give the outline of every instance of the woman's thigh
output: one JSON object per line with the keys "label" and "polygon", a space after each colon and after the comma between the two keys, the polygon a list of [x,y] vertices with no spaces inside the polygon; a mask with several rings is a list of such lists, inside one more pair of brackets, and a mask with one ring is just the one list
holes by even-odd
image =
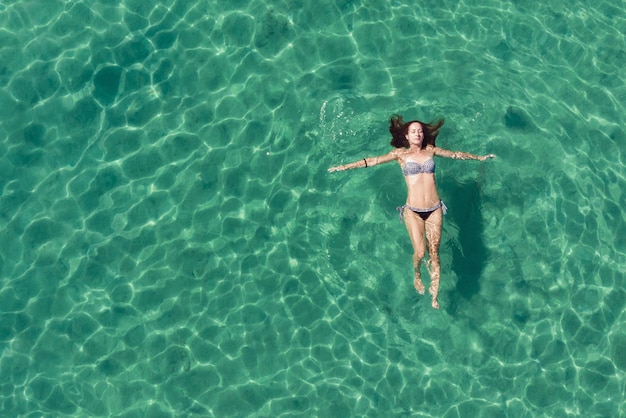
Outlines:
{"label": "woman's thigh", "polygon": [[405,224],[407,228],[411,241],[416,252],[421,252],[425,250],[424,244],[425,224],[424,220],[418,215],[406,207],[404,210],[404,216]]}
{"label": "woman's thigh", "polygon": [[425,222],[425,231],[426,237],[428,242],[429,252],[437,252],[441,241],[441,232],[442,228],[443,216],[442,210],[443,209],[439,208],[432,213]]}

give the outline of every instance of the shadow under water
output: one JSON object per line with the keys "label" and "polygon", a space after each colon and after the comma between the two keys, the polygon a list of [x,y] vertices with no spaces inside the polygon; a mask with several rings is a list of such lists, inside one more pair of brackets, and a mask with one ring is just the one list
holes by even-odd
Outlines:
{"label": "shadow under water", "polygon": [[481,197],[479,181],[463,183],[453,180],[448,184],[444,185],[446,203],[450,209],[446,215],[447,221],[456,224],[459,230],[458,238],[452,245],[452,268],[458,278],[455,288],[451,291],[448,312],[452,314],[456,311],[459,304],[463,300],[468,300],[479,293],[481,276],[489,257],[488,250],[483,240],[484,224],[482,218],[480,201]]}

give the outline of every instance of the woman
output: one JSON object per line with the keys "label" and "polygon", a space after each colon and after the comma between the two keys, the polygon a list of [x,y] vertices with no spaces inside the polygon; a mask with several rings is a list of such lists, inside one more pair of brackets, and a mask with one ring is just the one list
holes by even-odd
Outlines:
{"label": "woman", "polygon": [[428,124],[415,120],[404,123],[401,115],[395,115],[390,120],[391,145],[396,148],[384,156],[366,158],[349,164],[331,167],[328,172],[342,171],[355,168],[365,168],[397,160],[401,168],[408,188],[408,194],[406,204],[398,208],[403,217],[414,249],[413,264],[415,270],[414,287],[420,294],[424,294],[425,290],[420,273],[421,262],[425,254],[426,248],[425,241],[428,245],[429,259],[427,267],[431,277],[430,291],[433,308],[439,309],[438,299],[440,272],[439,248],[441,237],[442,217],[446,209],[438,194],[434,175],[435,167],[434,156],[465,160],[470,159],[484,161],[489,158],[496,158],[493,154],[479,156],[463,152],[454,152],[439,148],[435,144],[439,130],[444,123],[444,119]]}

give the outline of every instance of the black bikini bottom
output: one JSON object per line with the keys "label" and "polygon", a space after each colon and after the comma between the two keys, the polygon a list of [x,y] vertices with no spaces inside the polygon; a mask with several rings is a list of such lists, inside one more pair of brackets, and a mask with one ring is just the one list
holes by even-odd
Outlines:
{"label": "black bikini bottom", "polygon": [[438,204],[430,208],[422,209],[413,207],[407,204],[397,207],[398,212],[399,210],[400,222],[403,218],[404,209],[407,208],[417,214],[420,218],[424,220],[424,221],[428,219],[431,214],[438,209],[442,208],[443,213],[446,214],[447,212],[447,208],[442,200]]}

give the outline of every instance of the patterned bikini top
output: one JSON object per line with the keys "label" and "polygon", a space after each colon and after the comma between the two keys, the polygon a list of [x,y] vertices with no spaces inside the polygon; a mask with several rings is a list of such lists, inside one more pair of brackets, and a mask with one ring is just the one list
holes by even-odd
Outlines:
{"label": "patterned bikini top", "polygon": [[433,159],[429,158],[422,163],[418,163],[413,161],[407,161],[402,168],[402,172],[404,176],[414,175],[422,173],[435,173],[435,163]]}

